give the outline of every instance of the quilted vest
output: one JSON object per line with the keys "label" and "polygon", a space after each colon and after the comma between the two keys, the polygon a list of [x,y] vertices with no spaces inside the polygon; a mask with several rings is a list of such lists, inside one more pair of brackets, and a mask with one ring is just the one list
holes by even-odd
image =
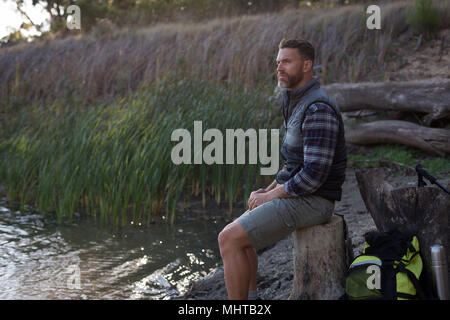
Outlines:
{"label": "quilted vest", "polygon": [[[342,185],[345,179],[345,173],[347,161],[344,131],[344,126],[340,110],[336,104],[332,101],[324,90],[317,79],[315,77],[304,86],[295,90],[283,89],[283,106],[284,124],[285,132],[281,149],[281,155],[284,161],[284,166],[290,175],[294,169],[303,168],[303,148],[302,125],[305,115],[305,111],[313,104],[319,101],[331,107],[336,114],[339,122],[339,134],[333,160],[329,174],[326,181],[312,194],[317,195],[332,201],[340,201],[342,193]],[[277,175],[276,179],[278,183],[283,184],[289,180],[286,174],[280,174],[281,170]]]}

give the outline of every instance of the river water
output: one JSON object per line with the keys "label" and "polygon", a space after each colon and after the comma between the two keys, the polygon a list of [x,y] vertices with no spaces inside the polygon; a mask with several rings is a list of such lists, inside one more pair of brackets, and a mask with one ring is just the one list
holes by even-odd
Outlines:
{"label": "river water", "polygon": [[57,224],[56,218],[48,214],[39,213],[27,208],[22,214],[3,198],[0,202],[0,299],[169,299],[184,293],[188,287],[190,281],[206,275],[221,262],[217,241],[217,235],[227,222],[222,216],[192,215],[178,218],[172,227],[163,221],[157,221],[148,227],[130,226],[119,229],[99,227],[89,218],[78,218],[72,223]]}

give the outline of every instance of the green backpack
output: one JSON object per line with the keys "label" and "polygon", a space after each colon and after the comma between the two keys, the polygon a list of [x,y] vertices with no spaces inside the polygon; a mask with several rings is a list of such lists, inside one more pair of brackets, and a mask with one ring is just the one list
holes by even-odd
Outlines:
{"label": "green backpack", "polygon": [[348,270],[346,278],[346,292],[343,299],[358,300],[369,300],[380,299],[395,300],[426,299],[431,298],[428,282],[428,277],[424,274],[422,258],[420,254],[419,241],[415,235],[410,236],[403,234],[396,230],[384,233],[374,232],[370,232],[365,235],[366,240],[362,254],[356,257],[351,264]]}

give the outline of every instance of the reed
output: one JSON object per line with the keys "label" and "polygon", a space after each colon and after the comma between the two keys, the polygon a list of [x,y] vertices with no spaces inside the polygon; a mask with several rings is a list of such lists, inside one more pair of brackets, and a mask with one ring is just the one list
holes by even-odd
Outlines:
{"label": "reed", "polygon": [[[135,92],[113,102],[95,106],[85,107],[58,102],[51,105],[32,105],[15,114],[22,121],[15,121],[15,127],[2,128],[1,133],[3,138],[0,147],[0,181],[4,181],[7,187],[8,196],[25,204],[34,203],[39,211],[55,213],[59,221],[71,221],[75,212],[90,215],[103,224],[123,226],[133,221],[133,225],[150,223],[155,215],[164,215],[172,224],[176,218],[177,204],[181,197],[191,198],[192,186],[199,185],[204,206],[209,197],[224,205],[223,194],[231,210],[245,185],[246,197],[256,181],[254,172],[259,165],[253,165],[252,174],[246,176],[242,175],[245,165],[198,165],[190,164],[173,165],[171,158],[171,149],[176,143],[170,141],[172,130],[183,127],[193,133],[193,122],[200,119],[203,123],[203,129],[216,128],[225,133],[225,128],[256,128],[267,126],[277,128],[280,124],[267,109],[274,108],[264,91],[250,93],[238,87],[226,87],[219,83],[169,76],[156,84],[140,87]],[[261,119],[259,126],[255,126],[255,114]]]}

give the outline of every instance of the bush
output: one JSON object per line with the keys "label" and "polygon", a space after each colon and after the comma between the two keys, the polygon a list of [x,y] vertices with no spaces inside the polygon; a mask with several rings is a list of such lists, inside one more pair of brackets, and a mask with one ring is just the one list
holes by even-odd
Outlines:
{"label": "bush", "polygon": [[434,7],[431,0],[416,0],[415,4],[414,9],[407,17],[407,23],[417,32],[423,34],[427,39],[438,29],[442,26],[442,18],[438,10]]}

